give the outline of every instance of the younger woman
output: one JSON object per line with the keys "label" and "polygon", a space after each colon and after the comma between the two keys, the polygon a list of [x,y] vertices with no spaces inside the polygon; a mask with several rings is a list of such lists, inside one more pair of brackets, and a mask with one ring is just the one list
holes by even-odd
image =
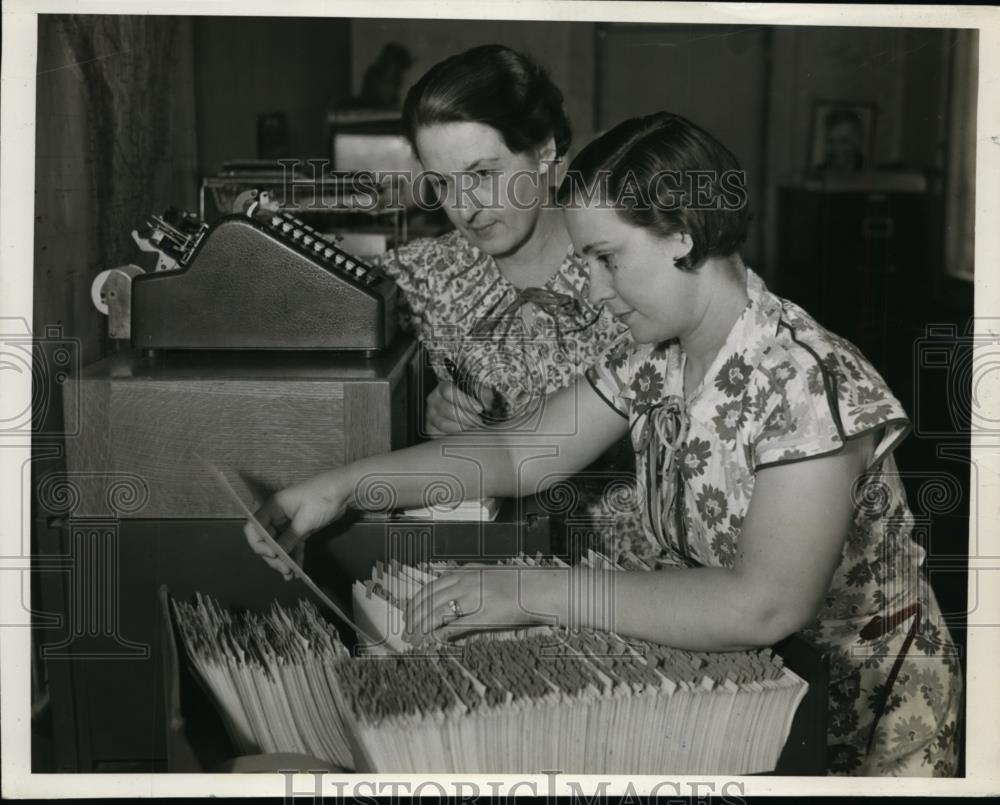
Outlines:
{"label": "younger woman", "polygon": [[[572,242],[591,267],[591,298],[627,325],[632,335],[609,349],[580,382],[546,400],[542,426],[535,440],[498,434],[474,463],[461,454],[475,443],[459,436],[360,461],[281,491],[258,513],[266,528],[299,539],[365,499],[366,484],[391,472],[399,505],[421,502],[430,473],[448,473],[458,480],[455,496],[532,494],[561,473],[573,473],[627,431],[634,447],[644,520],[633,544],[659,563],[655,571],[604,574],[587,570],[480,568],[446,574],[409,601],[407,622],[416,640],[437,630],[553,621],[603,629],[683,648],[722,651],[770,645],[799,630],[828,652],[831,663],[828,741],[830,773],[873,775],[952,775],[956,771],[961,683],[955,648],[920,566],[925,554],[911,539],[912,519],[892,453],[910,427],[906,415],[879,375],[851,344],[820,327],[805,311],[769,292],[760,277],[745,266],[737,250],[747,230],[746,186],[734,157],[709,134],[679,116],[662,113],[625,122],[587,147],[573,162],[561,192]],[[276,569],[288,570],[248,528],[249,541]]]}

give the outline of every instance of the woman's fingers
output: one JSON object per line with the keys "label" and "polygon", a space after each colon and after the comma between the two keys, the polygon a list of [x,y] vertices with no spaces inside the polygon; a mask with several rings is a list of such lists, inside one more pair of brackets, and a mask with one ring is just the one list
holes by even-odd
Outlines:
{"label": "woman's fingers", "polygon": [[416,601],[411,599],[406,608],[404,619],[404,634],[410,643],[419,643],[437,627],[445,616],[445,599],[439,600],[429,596]]}
{"label": "woman's fingers", "polygon": [[261,556],[264,561],[273,569],[283,575],[288,576],[291,572],[284,561],[279,558],[277,554],[269,544],[261,537],[256,527],[252,523],[246,522],[243,528],[245,537],[249,545],[254,552]]}
{"label": "woman's fingers", "polygon": [[290,519],[279,493],[265,501],[255,513],[255,520],[274,538],[289,525]]}
{"label": "woman's fingers", "polygon": [[425,425],[426,432],[429,436],[436,437],[462,433],[464,429],[461,423],[455,420],[447,418],[439,414],[428,411]]}
{"label": "woman's fingers", "polygon": [[494,403],[495,395],[494,391],[489,388],[484,388],[482,391],[482,399],[480,407],[480,412],[483,412],[492,407]]}
{"label": "woman's fingers", "polygon": [[277,540],[282,549],[290,554],[301,545],[313,530],[305,525],[306,516],[300,512],[291,523],[283,532]]}
{"label": "woman's fingers", "polygon": [[471,632],[486,630],[505,630],[518,627],[514,624],[498,624],[496,616],[483,606],[477,606],[470,612],[466,597],[460,601],[461,611],[459,616],[454,615],[447,608],[436,621],[428,624],[424,633],[414,633],[412,643],[417,646],[445,645]]}
{"label": "woman's fingers", "polygon": [[460,573],[452,572],[443,574],[430,583],[425,585],[412,596],[408,604],[416,610],[422,611],[432,604],[433,600],[440,603],[444,594],[458,584],[462,577]]}
{"label": "woman's fingers", "polygon": [[[293,574],[292,565],[279,554],[278,547],[287,554],[292,563],[301,566],[304,555],[304,540],[315,531],[342,516],[346,509],[348,492],[345,486],[345,480],[333,470],[297,485],[281,490],[264,503],[254,515],[260,527],[251,522],[245,523],[244,531],[248,544],[274,569],[290,580]],[[268,541],[268,536],[277,543],[277,549]]]}
{"label": "woman's fingers", "polygon": [[[470,617],[482,615],[482,566],[466,566],[443,575],[417,592],[408,603],[405,614],[406,638],[409,642],[418,645],[432,639],[434,634],[445,627],[463,628],[479,621],[469,621]],[[452,635],[450,631],[442,634]],[[458,609],[453,608],[452,601]]]}
{"label": "woman's fingers", "polygon": [[277,553],[261,534],[259,529],[263,527],[271,538],[277,538],[280,529],[284,527],[288,532],[290,520],[277,494],[265,502],[255,514],[256,523],[246,522],[243,528],[246,539],[252,550],[263,558],[270,568],[283,575],[287,581],[292,577],[291,568],[279,557]]}
{"label": "woman's fingers", "polygon": [[447,384],[449,388],[443,392],[444,399],[457,411],[476,418],[481,414],[484,409],[483,405],[480,401],[464,392],[454,384]]}
{"label": "woman's fingers", "polygon": [[484,629],[495,629],[496,627],[489,615],[482,612],[471,614],[463,614],[461,618],[446,622],[430,633],[425,640],[425,644],[446,644],[471,632],[480,631]]}
{"label": "woman's fingers", "polygon": [[260,535],[257,528],[248,521],[243,525],[243,531],[248,544],[254,552],[264,557],[271,556],[276,556],[273,550]]}
{"label": "woman's fingers", "polygon": [[443,436],[448,434],[432,419],[429,413],[425,420],[424,432],[428,436],[435,438]]}
{"label": "woman's fingers", "polygon": [[455,434],[470,430],[476,430],[482,427],[480,416],[484,406],[473,397],[464,393],[454,383],[442,382],[432,391],[427,400],[425,422],[428,434],[434,436]]}
{"label": "woman's fingers", "polygon": [[448,601],[461,599],[461,590],[457,587],[462,577],[458,574],[445,574],[419,590],[407,603],[404,615],[405,633],[410,643],[421,640],[441,625],[447,617],[455,618]]}
{"label": "woman's fingers", "polygon": [[257,530],[251,523],[247,522],[243,528],[245,537],[250,548],[262,558],[271,568],[284,575],[290,572],[285,563],[281,560],[273,549],[259,534]]}

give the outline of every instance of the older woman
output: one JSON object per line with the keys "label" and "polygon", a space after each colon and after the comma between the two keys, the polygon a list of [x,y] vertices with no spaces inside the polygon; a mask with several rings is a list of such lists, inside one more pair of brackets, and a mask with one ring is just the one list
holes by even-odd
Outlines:
{"label": "older woman", "polygon": [[441,383],[427,401],[426,427],[433,436],[484,425],[524,420],[545,394],[567,385],[626,328],[588,300],[588,278],[584,263],[575,257],[560,209],[552,201],[571,134],[561,94],[542,69],[526,57],[505,47],[493,45],[470,49],[436,64],[410,89],[403,107],[404,128],[422,168],[432,181],[455,231],[441,237],[416,240],[390,252],[379,262],[405,292],[409,323],[424,342]]}

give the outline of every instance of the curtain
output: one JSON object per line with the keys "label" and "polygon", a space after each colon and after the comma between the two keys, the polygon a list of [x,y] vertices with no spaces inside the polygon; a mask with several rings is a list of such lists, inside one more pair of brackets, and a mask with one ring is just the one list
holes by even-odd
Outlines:
{"label": "curtain", "polygon": [[[40,14],[38,20],[36,105],[36,134],[33,322],[22,322],[19,329],[34,336],[31,413],[32,439],[32,554],[40,554],[39,528],[60,504],[57,496],[38,494],[45,481],[64,476],[65,443],[88,425],[80,416],[63,416],[66,390],[65,376],[116,348],[107,338],[107,320],[92,306],[90,287],[101,270],[135,261],[138,252],[129,232],[170,204],[195,210],[197,192],[191,19],[186,17],[65,15]],[[54,639],[51,631],[33,629],[32,680],[33,703],[38,710],[45,703],[46,669],[38,664],[37,645]],[[32,600],[40,600],[37,574],[32,574]]]}
{"label": "curtain", "polygon": [[945,191],[946,195],[945,270],[948,275],[970,281],[974,279],[975,187],[978,72],[978,30],[963,30],[951,31],[952,58],[950,74],[946,180]]}
{"label": "curtain", "polygon": [[129,234],[151,215],[172,205],[195,209],[197,190],[191,18],[166,16],[40,15],[36,112],[35,278],[34,333],[44,332],[45,327],[62,326],[64,335],[79,340],[82,361],[89,363],[109,351],[106,321],[90,303],[90,284],[101,270],[134,261],[139,254]]}

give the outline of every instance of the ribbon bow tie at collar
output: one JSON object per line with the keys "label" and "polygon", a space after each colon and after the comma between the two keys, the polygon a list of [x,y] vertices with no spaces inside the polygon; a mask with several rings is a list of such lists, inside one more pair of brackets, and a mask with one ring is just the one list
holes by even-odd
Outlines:
{"label": "ribbon bow tie at collar", "polygon": [[638,465],[644,473],[647,495],[647,516],[653,532],[661,546],[675,553],[676,549],[671,543],[664,524],[664,513],[673,513],[680,547],[681,558],[688,562],[690,558],[683,529],[683,516],[681,501],[681,483],[677,454],[687,437],[689,422],[682,399],[674,394],[648,409],[645,413],[638,441],[635,447]]}
{"label": "ribbon bow tie at collar", "polygon": [[657,442],[672,454],[682,444],[687,435],[688,419],[683,402],[679,396],[671,395],[646,410],[638,444],[636,448],[637,452],[647,452],[655,434]]}
{"label": "ribbon bow tie at collar", "polygon": [[[526,304],[531,303],[547,313],[553,318],[556,328],[557,340],[561,342],[563,332],[560,326],[560,318],[583,317],[583,311],[579,300],[568,294],[538,287],[528,287],[518,291],[515,299],[496,316],[490,315],[481,319],[471,330],[471,335],[478,336],[491,333],[503,319],[514,313]],[[565,331],[568,334],[585,329],[596,321],[600,310],[592,318],[575,328]]]}

